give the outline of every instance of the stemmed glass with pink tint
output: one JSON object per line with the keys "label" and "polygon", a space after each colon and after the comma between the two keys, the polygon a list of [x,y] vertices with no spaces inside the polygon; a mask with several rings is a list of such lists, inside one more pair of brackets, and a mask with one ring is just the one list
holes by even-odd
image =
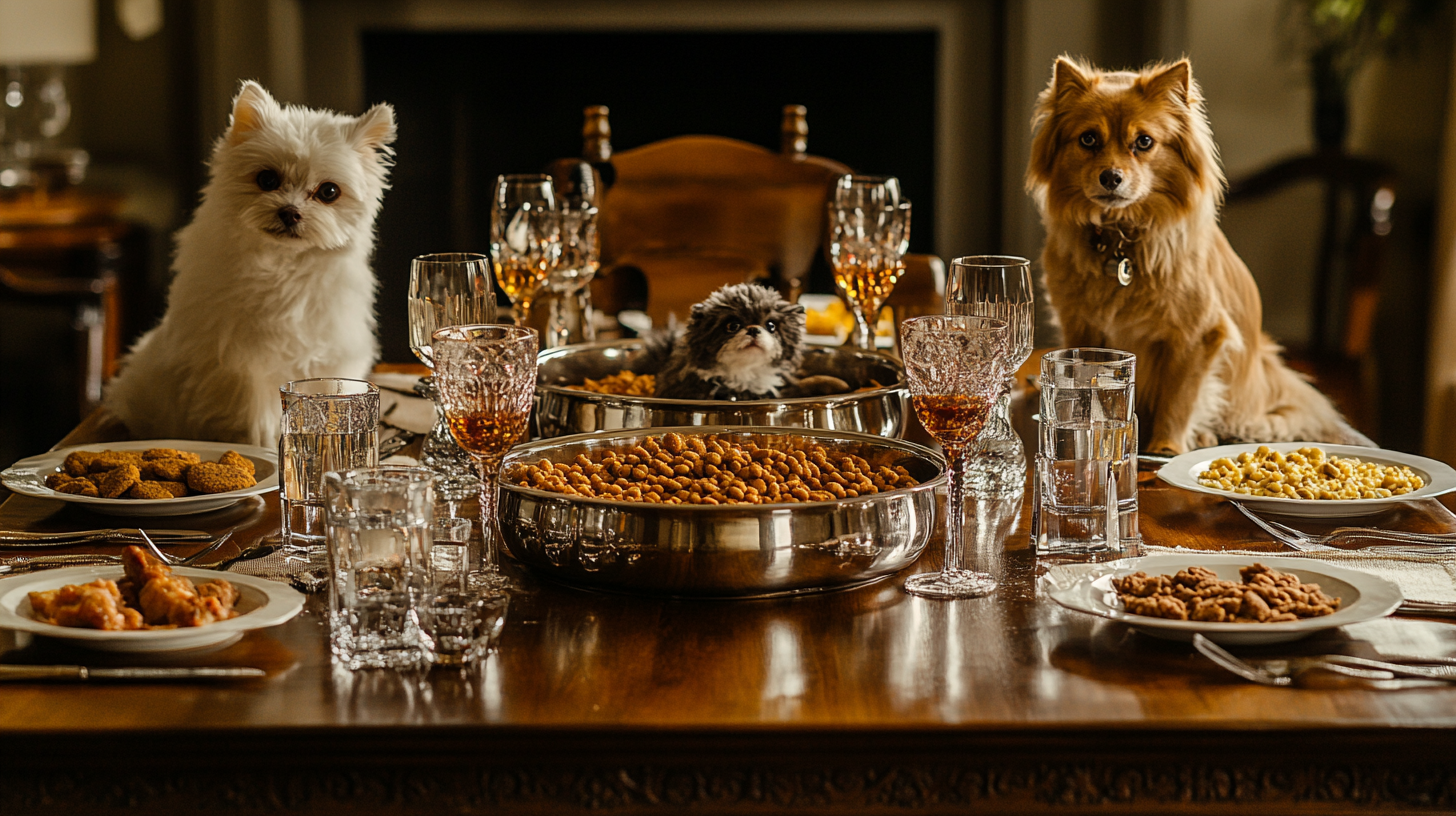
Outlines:
{"label": "stemmed glass with pink tint", "polygon": [[1009,323],[997,318],[969,316],[928,316],[910,319],[901,324],[902,351],[915,414],[930,435],[943,447],[949,467],[944,563],[941,572],[912,575],[905,583],[906,593],[936,599],[975,598],[994,592],[998,583],[993,575],[965,568],[965,472],[976,437],[982,431],[1005,385],[1008,356]]}
{"label": "stemmed glass with pink tint", "polygon": [[512,588],[512,582],[499,572],[498,476],[503,455],[525,438],[537,375],[538,332],[526,327],[490,324],[446,327],[433,333],[435,369],[442,406],[451,431],[458,444],[473,456],[481,483],[480,493],[482,552],[479,574],[471,574],[470,581],[494,588]]}

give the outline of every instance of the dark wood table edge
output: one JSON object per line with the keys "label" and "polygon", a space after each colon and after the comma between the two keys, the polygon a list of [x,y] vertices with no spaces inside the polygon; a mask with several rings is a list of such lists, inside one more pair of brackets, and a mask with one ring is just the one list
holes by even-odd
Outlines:
{"label": "dark wood table edge", "polygon": [[[221,729],[201,735],[197,731],[12,733],[25,747],[14,746],[0,769],[0,813],[214,810],[231,813],[426,813],[713,812],[852,813],[1062,810],[1069,813],[1281,812],[1292,806],[1318,813],[1423,813],[1456,811],[1456,732],[1447,727],[1289,728],[1287,723],[1249,722],[1247,728],[1114,729],[1106,727],[1022,729],[939,728],[932,731],[840,728],[782,730],[765,751],[763,736],[770,728],[662,729],[424,726],[360,727],[342,744],[327,728]],[[103,767],[77,768],[67,746],[108,737],[116,741],[114,758]],[[1271,739],[1251,750],[1248,731],[1269,730]]]}

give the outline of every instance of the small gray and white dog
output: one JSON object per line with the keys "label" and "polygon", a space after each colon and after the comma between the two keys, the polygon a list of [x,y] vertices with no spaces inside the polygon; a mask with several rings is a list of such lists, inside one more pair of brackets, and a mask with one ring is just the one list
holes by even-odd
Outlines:
{"label": "small gray and white dog", "polygon": [[[797,377],[805,325],[805,309],[788,302],[772,289],[748,283],[724,286],[693,307],[686,328],[657,332],[648,339],[644,355],[632,365],[633,372],[656,375],[655,397],[698,400],[752,400],[804,395],[809,389],[821,393],[838,386],[849,387],[834,377],[814,377],[801,383]],[[819,380],[835,381],[826,385]]]}

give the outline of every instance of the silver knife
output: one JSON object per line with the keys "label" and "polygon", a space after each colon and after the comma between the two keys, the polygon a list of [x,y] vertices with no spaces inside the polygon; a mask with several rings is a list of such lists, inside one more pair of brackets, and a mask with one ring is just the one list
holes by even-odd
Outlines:
{"label": "silver knife", "polygon": [[93,679],[154,681],[167,680],[253,678],[266,677],[266,672],[258,668],[246,667],[208,667],[174,668],[158,667],[96,668],[74,665],[0,665],[0,681],[47,680],[89,680]]}
{"label": "silver knife", "polygon": [[[76,543],[99,540],[120,539],[129,539],[140,540],[140,531],[136,528],[116,528],[111,529],[53,532],[44,532],[0,531],[0,544],[29,545]],[[211,539],[215,534],[198,530],[148,530],[147,534],[155,540],[167,542],[204,540]]]}

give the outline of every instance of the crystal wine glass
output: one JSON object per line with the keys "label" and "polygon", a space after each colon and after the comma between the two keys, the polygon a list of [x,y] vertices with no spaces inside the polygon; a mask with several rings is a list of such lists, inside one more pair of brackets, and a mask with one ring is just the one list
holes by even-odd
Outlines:
{"label": "crystal wine glass", "polygon": [[517,325],[529,325],[531,308],[536,298],[544,291],[557,264],[561,253],[561,221],[552,178],[544,174],[528,175],[503,175],[498,178],[491,220],[491,246],[496,280],[513,304]]}
{"label": "crystal wine glass", "polygon": [[432,335],[439,390],[450,430],[457,442],[474,457],[480,481],[482,556],[481,571],[470,579],[493,588],[511,588],[511,582],[499,570],[498,474],[503,456],[525,437],[537,375],[538,334],[531,328],[506,325],[471,325],[442,328]]}
{"label": "crystal wine glass", "polygon": [[908,247],[910,223],[910,201],[900,198],[898,182],[893,178],[846,176],[839,178],[832,201],[828,204],[829,254],[837,289],[854,315],[855,329],[850,336],[849,345],[863,349],[874,349],[873,325],[877,322],[880,310],[903,271],[902,256]]}
{"label": "crystal wine glass", "polygon": [[946,289],[946,313],[956,315],[975,315],[999,318],[1009,323],[1007,362],[1007,387],[997,402],[987,426],[977,438],[967,471],[967,487],[973,496],[987,499],[1018,498],[1024,493],[1027,468],[1023,442],[1010,425],[1010,387],[1017,371],[1032,353],[1034,326],[1034,295],[1029,260],[1014,256],[969,256],[953,259]]}
{"label": "crystal wine glass", "polygon": [[[489,323],[495,319],[495,300],[491,279],[491,265],[488,256],[475,253],[437,253],[419,256],[412,261],[408,295],[409,325],[411,350],[421,362],[433,370],[432,335],[439,328],[457,325]],[[422,462],[437,474],[436,490],[441,497],[452,502],[460,501],[479,490],[479,483],[468,454],[458,446],[451,435],[433,377],[425,377],[416,389],[421,395],[434,401],[437,420],[423,447]]]}
{"label": "crystal wine glass", "polygon": [[948,461],[949,475],[943,570],[911,576],[904,585],[907,593],[930,598],[945,599],[981,597],[994,591],[998,583],[992,575],[965,569],[964,535],[965,517],[964,473],[976,436],[981,432],[1004,385],[1009,331],[1008,322],[996,318],[965,316],[927,316],[906,320],[901,326],[902,351],[915,414],[928,433],[942,445]]}

